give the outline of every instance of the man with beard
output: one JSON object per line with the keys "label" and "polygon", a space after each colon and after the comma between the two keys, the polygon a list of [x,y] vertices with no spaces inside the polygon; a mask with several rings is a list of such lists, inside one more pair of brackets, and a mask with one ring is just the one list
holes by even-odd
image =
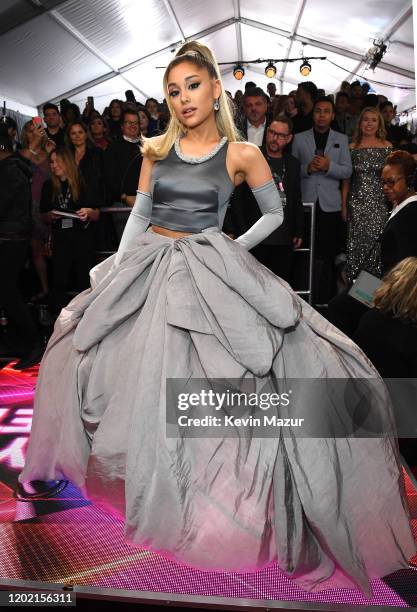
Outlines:
{"label": "man with beard", "polygon": [[[291,282],[293,257],[293,250],[301,246],[304,221],[304,214],[301,196],[300,173],[300,162],[290,154],[284,152],[287,146],[292,140],[292,121],[284,116],[280,116],[271,122],[266,131],[266,146],[263,152],[271,169],[273,178],[280,195],[284,211],[284,220],[282,225],[250,251],[260,262],[286,281]],[[237,234],[242,234],[261,217],[261,212],[253,195],[247,184],[243,183],[235,191],[231,201],[231,210],[230,214],[232,226]]]}

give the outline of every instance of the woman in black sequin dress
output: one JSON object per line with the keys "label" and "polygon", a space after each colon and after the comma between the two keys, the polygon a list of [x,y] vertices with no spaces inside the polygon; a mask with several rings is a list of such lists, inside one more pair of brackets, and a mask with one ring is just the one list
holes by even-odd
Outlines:
{"label": "woman in black sequin dress", "polygon": [[372,246],[380,235],[388,219],[389,209],[384,196],[380,177],[387,155],[392,151],[392,144],[386,140],[386,134],[382,117],[376,108],[368,107],[362,111],[354,140],[350,147],[352,157],[353,173],[351,179],[344,182],[342,188],[342,213],[348,224],[346,276],[350,284],[363,268],[375,274],[380,274],[380,257],[377,247],[370,252]]}

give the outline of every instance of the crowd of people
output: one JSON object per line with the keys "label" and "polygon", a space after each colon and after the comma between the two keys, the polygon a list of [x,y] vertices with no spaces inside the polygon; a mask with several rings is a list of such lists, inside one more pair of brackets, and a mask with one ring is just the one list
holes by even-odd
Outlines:
{"label": "crowd of people", "polygon": [[[116,211],[134,204],[142,160],[141,147],[144,138],[163,133],[169,119],[168,106],[151,98],[142,106],[128,90],[125,101],[114,99],[101,114],[94,107],[94,100],[89,98],[82,112],[77,105],[63,99],[59,106],[49,102],[43,106],[43,118],[37,116],[25,124],[19,137],[14,120],[5,116],[0,133],[0,189],[5,195],[0,204],[0,257],[5,295],[0,305],[17,333],[13,338],[13,347],[1,346],[0,353],[16,349],[16,337],[21,339],[23,356],[15,367],[22,370],[36,363],[42,354],[44,343],[27,304],[47,304],[52,321],[69,300],[68,290],[82,291],[89,286],[89,271],[98,260],[98,254],[117,250],[129,213]],[[357,321],[347,323],[341,298],[363,268],[379,276],[382,271],[380,239],[390,215],[392,203],[381,175],[388,156],[395,168],[412,173],[406,176],[407,188],[414,188],[414,173],[405,166],[417,157],[417,146],[410,131],[395,123],[395,107],[386,97],[369,92],[369,84],[343,82],[336,96],[328,96],[312,82],[304,81],[289,95],[277,95],[275,83],[270,81],[267,93],[253,82],[247,82],[244,91],[227,92],[236,125],[242,138],[259,146],[268,163],[284,204],[284,223],[251,252],[258,260],[297,289],[294,252],[301,247],[314,247],[310,254],[314,259],[314,285],[310,288],[314,304],[329,305],[329,318],[349,334],[354,334]],[[223,229],[232,239],[241,236],[262,215],[248,184],[242,183],[233,193]],[[35,280],[33,295],[23,297],[18,279],[29,254]],[[309,245],[310,216],[304,210],[303,201],[315,206],[315,245]],[[417,256],[417,241],[409,240],[410,248],[404,256]]]}

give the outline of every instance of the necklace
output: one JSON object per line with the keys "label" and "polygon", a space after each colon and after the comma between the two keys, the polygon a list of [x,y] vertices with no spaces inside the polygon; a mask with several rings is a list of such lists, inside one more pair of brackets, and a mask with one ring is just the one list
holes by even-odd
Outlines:
{"label": "necklace", "polygon": [[183,153],[180,147],[180,137],[178,136],[175,142],[175,152],[179,158],[183,161],[187,163],[193,164],[197,164],[205,162],[214,157],[227,141],[227,137],[225,136],[219,141],[215,148],[205,155],[198,157],[192,156],[188,156]]}

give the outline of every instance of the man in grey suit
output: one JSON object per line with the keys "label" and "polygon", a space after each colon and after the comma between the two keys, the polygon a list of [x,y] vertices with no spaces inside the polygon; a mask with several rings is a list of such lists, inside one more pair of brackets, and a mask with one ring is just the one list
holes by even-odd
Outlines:
{"label": "man in grey suit", "polygon": [[301,166],[301,185],[303,201],[316,203],[316,237],[315,241],[316,283],[314,299],[316,303],[327,303],[336,291],[335,257],[344,249],[343,241],[344,227],[341,215],[341,202],[340,181],[350,177],[352,173],[352,166],[347,136],[329,128],[335,117],[335,108],[332,99],[327,97],[320,97],[315,102],[313,112],[313,128],[295,135],[292,148],[292,154],[299,159]]}

